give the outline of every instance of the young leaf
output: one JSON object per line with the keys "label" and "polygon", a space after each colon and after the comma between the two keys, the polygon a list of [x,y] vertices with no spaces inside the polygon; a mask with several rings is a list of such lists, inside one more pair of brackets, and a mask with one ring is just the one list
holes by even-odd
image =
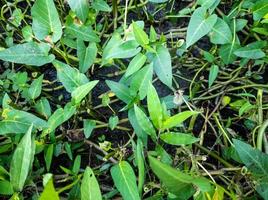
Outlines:
{"label": "young leaf", "polygon": [[68,0],[68,3],[71,9],[72,10],[73,10],[79,19],[83,22],[85,22],[88,16],[89,10],[89,4],[87,0]]}
{"label": "young leaf", "polygon": [[190,47],[192,45],[198,41],[201,38],[210,32],[215,24],[217,20],[217,15],[214,14],[206,18],[206,9],[202,7],[200,7],[196,9],[192,15],[187,29],[186,40],[186,48]]}
{"label": "young leaf", "polygon": [[40,96],[42,88],[43,75],[40,76],[40,77],[33,81],[28,91],[30,98],[34,100],[35,99]]}
{"label": "young leaf", "polygon": [[172,72],[171,57],[167,48],[161,45],[160,45],[158,46],[157,47],[156,54],[153,60],[153,66],[155,71],[157,75],[161,81],[162,82],[170,88],[172,88]]}
{"label": "young leaf", "polygon": [[50,48],[47,44],[43,43],[27,42],[29,43],[19,44],[15,45],[9,48],[0,51],[0,60],[17,63],[22,64],[37,66],[41,66],[48,63],[52,62],[55,58],[55,56],[50,54],[50,56],[48,53],[50,49]]}
{"label": "young leaf", "polygon": [[156,139],[156,133],[154,128],[150,121],[143,111],[136,105],[134,105],[134,109],[137,120],[139,125],[146,133],[152,137],[152,139]]}
{"label": "young leaf", "polygon": [[226,22],[220,18],[217,18],[217,22],[216,23],[212,28],[210,35],[210,41],[215,44],[222,44],[231,43],[232,41],[232,33],[230,28]]}
{"label": "young leaf", "polygon": [[119,120],[118,116],[111,116],[109,119],[109,120],[108,124],[110,129],[113,130],[115,129],[119,121]]}
{"label": "young leaf", "polygon": [[49,36],[53,42],[57,42],[61,37],[62,33],[62,28],[58,13],[57,11],[53,0],[36,0],[34,4],[31,9],[32,19],[33,17],[32,28],[35,35],[39,40],[43,40],[48,38]]}
{"label": "young leaf", "polygon": [[94,80],[96,81],[92,81],[78,87],[71,93],[72,99],[75,104],[79,104],[86,95],[95,87],[98,82],[98,80]]}
{"label": "young leaf", "polygon": [[208,79],[209,87],[210,88],[216,79],[218,75],[219,69],[220,68],[216,65],[212,65],[210,69],[209,76],[209,81]]}
{"label": "young leaf", "polygon": [[117,189],[118,189],[122,196],[124,200],[136,200],[140,199],[138,188],[136,184],[136,177],[132,168],[129,163],[125,161],[121,161],[116,165],[111,168],[111,175]]}
{"label": "young leaf", "polygon": [[174,145],[187,145],[192,144],[200,140],[189,134],[179,133],[173,132],[169,132],[167,133],[161,134],[160,137],[163,141],[169,144]]}
{"label": "young leaf", "polygon": [[200,112],[192,111],[185,111],[180,113],[179,113],[171,117],[170,117],[163,122],[163,124],[162,128],[166,129],[174,127],[179,125],[183,122],[190,117],[199,113]]}
{"label": "young leaf", "polygon": [[48,98],[43,97],[36,103],[35,108],[38,113],[43,116],[47,119],[50,117],[51,113],[51,108],[48,100],[46,99]]}
{"label": "young leaf", "polygon": [[34,149],[32,141],[31,132],[32,134],[33,125],[31,125],[28,130],[26,134],[23,136],[14,153],[12,157],[11,163],[10,166],[10,180],[13,187],[14,191],[22,191],[30,169],[31,169],[32,162],[31,162],[33,159],[34,153],[32,152]]}
{"label": "young leaf", "polygon": [[144,54],[140,53],[138,54],[133,58],[129,64],[126,72],[125,75],[127,77],[131,75],[140,69],[145,63],[147,58]]}
{"label": "young leaf", "polygon": [[93,0],[92,5],[93,8],[98,11],[109,12],[113,11],[112,10],[110,6],[103,0]]}
{"label": "young leaf", "polygon": [[49,144],[45,150],[44,157],[46,165],[47,172],[48,170],[49,172],[51,164],[53,156],[54,145],[53,144]]}
{"label": "young leaf", "polygon": [[149,114],[152,121],[155,127],[159,129],[162,125],[163,116],[162,107],[160,100],[156,91],[154,87],[150,82],[149,84],[147,96],[147,102]]}
{"label": "young leaf", "polygon": [[81,185],[81,200],[102,200],[101,192],[99,186],[99,185],[95,176],[91,168],[89,167],[87,167],[84,173],[84,174]]}
{"label": "young leaf", "polygon": [[51,199],[56,200],[60,200],[59,196],[54,187],[53,180],[51,177],[46,184],[44,189],[43,192],[42,192],[40,197],[39,200],[46,200]]}
{"label": "young leaf", "polygon": [[149,44],[149,39],[147,34],[134,22],[132,24],[134,35],[136,40],[141,46],[145,46],[145,45]]}
{"label": "young leaf", "polygon": [[79,155],[77,155],[74,161],[74,163],[72,169],[73,174],[77,175],[79,172],[81,165],[81,156]]}
{"label": "young leaf", "polygon": [[89,138],[92,132],[96,125],[96,122],[94,120],[90,120],[86,119],[83,121],[84,132],[85,138]]}

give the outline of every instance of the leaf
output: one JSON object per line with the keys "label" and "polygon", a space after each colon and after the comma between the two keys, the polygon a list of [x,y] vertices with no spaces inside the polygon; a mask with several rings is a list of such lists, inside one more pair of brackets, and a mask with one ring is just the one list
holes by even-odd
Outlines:
{"label": "leaf", "polygon": [[222,44],[231,43],[232,41],[232,35],[231,30],[227,23],[223,20],[221,18],[217,18],[217,21],[214,26],[213,26],[211,31],[209,35],[210,35],[210,41],[215,44]]}
{"label": "leaf", "polygon": [[45,186],[45,187],[39,199],[40,200],[46,200],[51,199],[56,200],[60,200],[60,199],[57,192],[56,191],[54,187],[53,180],[54,179],[50,178]]}
{"label": "leaf", "polygon": [[13,154],[10,166],[10,180],[13,187],[14,191],[22,191],[30,169],[31,169],[32,165],[31,160],[33,159],[34,153],[32,152],[34,149],[32,146],[32,139],[31,134],[33,127],[33,125],[31,125],[28,130],[27,132],[22,138],[20,142],[16,148],[14,154]]}
{"label": "leaf", "polygon": [[221,58],[225,64],[229,64],[233,63],[236,59],[237,57],[234,53],[238,48],[239,50],[240,45],[235,42],[230,43],[232,44],[226,44],[221,46],[219,50],[219,54]]}
{"label": "leaf", "polygon": [[95,87],[98,82],[98,80],[94,80],[96,81],[92,81],[78,87],[71,93],[72,99],[72,100],[75,104],[79,104],[86,95]]}
{"label": "leaf", "polygon": [[79,71],[82,73],[84,73],[88,71],[88,70],[94,62],[96,58],[98,50],[96,44],[97,43],[91,43],[87,46],[89,47],[85,47],[84,43],[82,40],[78,39],[77,42],[77,48],[79,63]]}
{"label": "leaf", "polygon": [[235,149],[243,163],[247,166],[250,171],[256,175],[261,175],[259,176],[268,175],[268,156],[260,151],[241,141],[234,139],[233,138],[233,142]]}
{"label": "leaf", "polygon": [[41,66],[48,63],[52,62],[55,58],[55,56],[50,54],[50,56],[48,53],[50,48],[47,44],[43,43],[27,42],[29,43],[19,44],[15,45],[11,47],[0,51],[0,60],[17,63],[35,66]]}
{"label": "leaf", "polygon": [[186,48],[190,47],[192,45],[198,41],[201,38],[210,32],[215,24],[217,20],[217,15],[214,14],[206,18],[206,9],[202,7],[200,7],[196,9],[192,15],[187,29],[186,40]]}
{"label": "leaf", "polygon": [[60,81],[68,92],[72,93],[75,89],[89,82],[86,76],[78,71],[76,68],[73,68],[68,65],[56,60],[53,63],[53,64],[57,71],[57,76]]}
{"label": "leaf", "polygon": [[149,39],[147,34],[134,22],[132,24],[134,35],[136,40],[141,46],[145,46],[145,45],[149,44]]}
{"label": "leaf", "polygon": [[139,70],[145,63],[147,59],[147,58],[144,54],[140,53],[138,53],[130,62],[126,71],[125,76],[127,77],[133,74]]}
{"label": "leaf", "polygon": [[219,67],[216,65],[212,65],[210,69],[209,76],[209,81],[208,79],[209,87],[210,88],[216,79],[218,75],[219,71]]}
{"label": "leaf", "polygon": [[170,88],[172,88],[172,70],[171,61],[171,57],[167,48],[161,45],[158,45],[156,51],[157,52],[153,60],[153,66],[155,71],[161,82],[168,86]]}
{"label": "leaf", "polygon": [[183,122],[190,117],[199,113],[200,112],[192,111],[185,111],[180,113],[179,113],[171,117],[170,117],[163,122],[163,124],[162,128],[164,129],[168,129],[179,125]]}
{"label": "leaf", "polygon": [[139,138],[138,137],[137,144],[135,154],[135,158],[138,168],[138,188],[140,196],[142,195],[144,182],[145,180],[145,168],[144,161],[143,148],[143,144],[141,139]]}
{"label": "leaf", "polygon": [[31,99],[33,100],[40,96],[42,88],[43,75],[40,76],[40,77],[33,81],[28,91],[28,93]]}
{"label": "leaf", "polygon": [[92,3],[92,7],[96,10],[106,12],[111,12],[112,10],[110,6],[103,0],[94,0]]}
{"label": "leaf", "polygon": [[211,7],[212,5],[213,7],[213,4],[217,1],[215,0],[197,0],[197,4],[202,6],[203,8],[207,8],[207,9]]}
{"label": "leaf", "polygon": [[95,176],[91,168],[89,167],[87,167],[84,173],[84,174],[81,185],[81,200],[102,200],[101,192],[99,186],[99,185]]}
{"label": "leaf", "polygon": [[251,59],[259,59],[265,57],[266,54],[260,49],[266,46],[266,42],[262,41],[258,41],[258,42],[251,43],[244,47],[239,48],[234,51],[234,54],[239,57]]}
{"label": "leaf", "polygon": [[118,116],[111,116],[109,119],[109,120],[108,124],[110,129],[113,130],[115,129],[119,121],[119,120]]}
{"label": "leaf", "polygon": [[192,144],[199,141],[199,139],[192,136],[193,135],[188,134],[172,132],[168,132],[168,133],[161,134],[160,137],[163,141],[169,144],[174,145],[187,145]]}
{"label": "leaf", "polygon": [[85,138],[89,138],[90,137],[92,132],[96,125],[96,122],[93,120],[84,119],[83,122],[84,132]]}
{"label": "leaf", "polygon": [[143,111],[136,105],[134,105],[134,109],[137,120],[139,125],[143,130],[144,131],[149,135],[153,138],[151,139],[156,139],[156,133],[154,128],[150,121]]}
{"label": "leaf", "polygon": [[50,117],[51,113],[51,108],[48,100],[46,100],[48,99],[43,97],[35,104],[35,108],[38,113],[43,116],[47,119]]}
{"label": "leaf", "polygon": [[45,150],[44,157],[46,165],[47,172],[48,170],[49,172],[51,164],[53,156],[54,145],[53,144],[49,144]]}
{"label": "leaf", "polygon": [[34,4],[31,9],[31,14],[33,19],[32,26],[33,31],[36,37],[40,40],[48,39],[46,38],[50,36],[53,42],[57,42],[61,37],[62,33],[62,28],[58,13],[57,11],[53,0],[36,0]]}
{"label": "leaf", "polygon": [[160,100],[156,91],[154,87],[150,82],[149,84],[147,96],[147,102],[149,114],[152,121],[155,127],[159,129],[162,125],[163,115],[162,106]]}
{"label": "leaf", "polygon": [[73,174],[77,175],[79,173],[81,165],[81,156],[79,155],[77,155],[74,161],[74,163],[72,169]]}
{"label": "leaf", "polygon": [[108,80],[105,81],[106,83],[109,87],[116,95],[119,99],[128,104],[131,100],[132,102],[133,97],[129,94],[129,89],[124,85],[123,84]]}
{"label": "leaf", "polygon": [[268,13],[268,0],[258,0],[254,5],[252,9],[253,13],[253,18],[255,21],[259,20]]}
{"label": "leaf", "polygon": [[138,137],[139,138],[141,138],[144,144],[147,144],[147,136],[148,136],[146,132],[144,131],[143,130],[140,126],[136,117],[134,110],[134,108],[130,108],[132,109],[129,109],[128,114],[128,118],[130,122],[130,123],[134,129],[135,133]]}
{"label": "leaf", "polygon": [[89,4],[87,0],[68,0],[68,3],[72,11],[74,11],[78,18],[83,22],[85,22],[88,16],[89,10]]}
{"label": "leaf", "polygon": [[118,189],[122,196],[124,200],[136,200],[140,199],[140,198],[138,190],[136,183],[136,177],[132,168],[129,163],[125,161],[121,161],[116,165],[111,168],[111,175],[117,189]]}
{"label": "leaf", "polygon": [[12,185],[9,181],[5,180],[0,180],[0,194],[3,195],[10,195],[14,194],[14,191]]}

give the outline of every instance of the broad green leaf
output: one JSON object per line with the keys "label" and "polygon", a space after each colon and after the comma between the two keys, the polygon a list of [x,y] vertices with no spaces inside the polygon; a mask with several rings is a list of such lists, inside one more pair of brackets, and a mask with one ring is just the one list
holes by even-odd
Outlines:
{"label": "broad green leaf", "polygon": [[92,81],[78,87],[71,93],[72,99],[75,104],[79,104],[86,95],[95,87],[98,82],[97,80],[93,81]]}
{"label": "broad green leaf", "polygon": [[209,72],[209,78],[208,82],[209,84],[209,88],[210,88],[216,79],[218,75],[219,69],[220,68],[216,65],[212,65]]}
{"label": "broad green leaf", "polygon": [[166,129],[178,126],[179,125],[183,122],[190,117],[194,115],[196,115],[200,112],[192,111],[186,111],[179,113],[171,117],[170,117],[163,122],[163,124],[162,128]]}
{"label": "broad green leaf", "polygon": [[15,45],[11,47],[0,51],[0,60],[17,63],[35,66],[41,66],[48,63],[52,62],[55,58],[55,56],[50,54],[50,56],[48,53],[50,49],[49,45],[48,45],[44,43],[28,42],[29,43],[19,44]]}
{"label": "broad green leaf", "polygon": [[232,35],[231,30],[226,22],[220,18],[217,18],[217,21],[215,25],[213,26],[211,31],[209,35],[210,35],[210,41],[215,44],[222,44],[231,43],[232,41]]}
{"label": "broad green leaf", "polygon": [[24,133],[28,130],[32,123],[35,129],[39,129],[40,130],[48,127],[48,125],[46,121],[40,118],[39,118],[32,114],[24,111],[12,109],[6,109],[2,115],[4,118],[4,120],[0,121],[0,135],[2,135],[12,133]]}
{"label": "broad green leaf", "polygon": [[119,33],[118,32],[114,32],[116,33],[113,33],[111,38],[108,42],[106,46],[104,48],[102,56],[102,65],[104,65],[108,63],[109,63],[109,59],[108,58],[109,54],[113,51],[114,47],[119,46],[123,42]]}
{"label": "broad green leaf", "polygon": [[109,12],[113,11],[112,10],[110,6],[105,2],[107,1],[101,0],[93,0],[92,5],[93,8],[98,11]]}
{"label": "broad green leaf", "polygon": [[136,184],[136,177],[132,168],[129,163],[125,161],[121,161],[116,165],[111,168],[111,175],[117,189],[118,189],[122,196],[124,200],[139,200],[140,198],[137,185]]}
{"label": "broad green leaf", "polygon": [[33,125],[31,125],[28,130],[27,132],[22,138],[20,142],[16,148],[14,154],[13,154],[10,166],[10,180],[13,187],[14,191],[22,191],[30,169],[31,169],[32,165],[31,161],[32,161],[34,154],[34,153],[31,151],[35,149],[30,145],[34,145],[34,143],[32,143],[32,139],[31,135],[33,127]]}
{"label": "broad green leaf", "polygon": [[268,13],[268,0],[258,0],[254,5],[252,9],[253,13],[253,17],[255,21],[259,20]]}
{"label": "broad green leaf", "polygon": [[91,168],[89,167],[87,167],[84,173],[81,185],[81,200],[102,200],[101,192],[99,186],[99,185],[95,176]]}
{"label": "broad green leaf", "polygon": [[138,188],[140,196],[142,195],[144,182],[145,180],[145,167],[144,162],[143,145],[142,140],[139,138],[138,137],[136,148],[135,155],[135,159],[137,164],[138,170]]}
{"label": "broad green leaf", "polygon": [[43,192],[42,192],[40,197],[39,200],[46,200],[51,199],[56,200],[60,200],[59,196],[57,192],[54,187],[53,180],[51,177],[46,184],[44,189]]}
{"label": "broad green leaf", "polygon": [[264,175],[268,175],[268,155],[263,153],[260,151],[241,141],[234,139],[233,138],[234,147],[243,163],[247,166],[250,171],[256,175],[262,176]]}
{"label": "broad green leaf", "polygon": [[139,125],[143,130],[144,131],[149,135],[153,138],[151,139],[156,139],[156,133],[154,128],[150,121],[144,112],[136,105],[134,105],[134,109],[137,120]]}
{"label": "broad green leaf", "polygon": [[53,0],[36,0],[34,4],[31,9],[32,19],[33,17],[32,28],[34,33],[36,37],[40,40],[46,40],[51,37],[52,42],[56,42],[61,38],[62,32],[62,28],[58,13],[57,11]]}
{"label": "broad green leaf", "polygon": [[234,51],[234,54],[239,57],[251,59],[259,59],[265,57],[266,54],[260,49],[266,46],[266,42],[262,41],[258,41],[260,42],[255,42],[247,45],[247,46],[239,48]]}
{"label": "broad green leaf", "polygon": [[113,130],[114,130],[119,122],[119,120],[118,116],[111,116],[109,119],[108,124],[110,129]]}
{"label": "broad green leaf", "polygon": [[46,99],[48,98],[43,97],[35,104],[35,108],[38,113],[43,116],[47,119],[50,117],[51,113],[51,108],[48,100]]}
{"label": "broad green leaf", "polygon": [[14,191],[12,185],[9,181],[5,180],[0,180],[0,194],[3,195],[10,195],[14,194]]}
{"label": "broad green leaf", "polygon": [[200,39],[211,31],[217,20],[217,15],[214,14],[206,18],[207,13],[205,8],[201,7],[200,7],[196,9],[192,15],[187,29],[186,40],[186,48],[190,47],[192,45],[198,41]]}
{"label": "broad green leaf", "polygon": [[88,16],[89,10],[89,2],[86,0],[68,0],[68,3],[71,9],[72,10],[73,10],[79,19],[83,22],[85,22]]}
{"label": "broad green leaf", "polygon": [[33,81],[28,91],[29,97],[34,100],[35,99],[40,96],[42,88],[43,75],[40,76],[40,77]]}
{"label": "broad green leaf", "polygon": [[150,82],[149,84],[147,96],[147,102],[149,114],[152,121],[155,127],[159,129],[162,125],[163,116],[162,107],[160,100],[156,91],[154,87]]}
{"label": "broad green leaf", "polygon": [[90,137],[92,132],[96,125],[96,122],[93,120],[84,119],[83,123],[84,131],[85,138],[89,138]]}
{"label": "broad green leaf", "polygon": [[147,65],[141,69],[136,73],[133,76],[131,81],[130,88],[135,94],[136,94],[138,90],[138,92],[140,99],[141,100],[145,98],[147,94],[148,86],[148,84],[152,81],[153,73],[153,68],[152,64],[148,64],[150,65]]}
{"label": "broad green leaf", "polygon": [[72,168],[72,172],[76,175],[79,173],[81,165],[81,156],[79,155],[77,155],[74,161],[73,167]]}
{"label": "broad green leaf", "polygon": [[211,7],[212,5],[213,7],[213,4],[217,1],[215,0],[197,0],[197,4],[201,5],[203,8],[207,8],[207,9]]}
{"label": "broad green leaf", "polygon": [[161,133],[160,137],[163,141],[169,144],[174,145],[187,145],[192,144],[198,141],[199,141],[199,139],[189,134],[179,133],[173,132],[170,132],[162,134]]}
{"label": "broad green leaf", "polygon": [[54,144],[49,144],[46,148],[44,152],[44,157],[46,165],[46,168],[48,172],[50,169],[51,164],[53,156]]}
{"label": "broad green leaf", "polygon": [[134,22],[132,24],[134,35],[136,40],[141,46],[145,46],[145,45],[149,44],[149,39],[147,34]]}
{"label": "broad green leaf", "polygon": [[97,48],[96,43],[91,43],[87,46],[89,47],[85,47],[85,45],[83,41],[79,39],[77,39],[77,48],[79,63],[79,69],[81,73],[84,73],[88,71],[88,70],[94,62],[96,58],[98,49]]}
{"label": "broad green leaf", "polygon": [[112,81],[106,80],[106,83],[109,87],[115,94],[118,98],[126,103],[130,103],[128,102],[132,101],[133,97],[129,94],[129,90],[128,87],[123,84]]}
{"label": "broad green leaf", "polygon": [[141,128],[136,117],[135,113],[134,108],[130,108],[132,109],[129,109],[128,114],[128,118],[130,122],[130,123],[134,129],[135,133],[138,137],[139,138],[141,138],[144,144],[147,144],[147,136],[148,136],[145,131]]}
{"label": "broad green leaf", "polygon": [[161,82],[162,82],[169,87],[172,88],[172,72],[171,57],[169,52],[167,48],[161,45],[160,45],[158,46],[157,47],[156,54],[153,60],[153,66],[155,71]]}
{"label": "broad green leaf", "polygon": [[53,63],[53,64],[57,71],[57,76],[60,81],[63,85],[67,91],[71,93],[80,86],[84,85],[84,84],[88,83],[88,81],[87,77],[83,74],[79,72],[80,71],[75,68],[71,67],[70,66],[59,61],[55,60]]}
{"label": "broad green leaf", "polygon": [[266,180],[262,181],[264,180],[259,181],[259,183],[257,185],[256,190],[264,200],[267,200],[268,198],[268,187],[267,178]]}
{"label": "broad green leaf", "polygon": [[237,57],[234,53],[238,48],[239,50],[240,45],[238,43],[234,42],[233,42],[229,44],[222,45],[219,50],[219,54],[221,58],[225,64],[229,64],[233,63],[236,59]]}
{"label": "broad green leaf", "polygon": [[32,41],[33,37],[32,28],[30,25],[28,25],[22,28],[22,34],[25,40],[25,41],[29,42]]}
{"label": "broad green leaf", "polygon": [[138,71],[145,63],[147,59],[147,58],[144,54],[140,53],[136,55],[130,62],[126,71],[125,76],[127,77]]}

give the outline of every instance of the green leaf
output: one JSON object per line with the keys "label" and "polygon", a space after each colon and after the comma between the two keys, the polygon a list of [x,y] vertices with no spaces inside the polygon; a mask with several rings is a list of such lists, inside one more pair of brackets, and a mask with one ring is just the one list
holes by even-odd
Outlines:
{"label": "green leaf", "polygon": [[141,46],[145,46],[145,45],[149,44],[149,39],[147,34],[134,22],[132,24],[134,35],[136,40]]}
{"label": "green leaf", "polygon": [[74,161],[74,163],[72,169],[73,174],[77,175],[79,173],[81,165],[81,156],[79,155],[77,155]]}
{"label": "green leaf", "polygon": [[184,111],[166,119],[163,123],[163,124],[162,128],[167,129],[178,126],[179,125],[183,122],[190,117],[199,113],[200,112],[192,111]]}
{"label": "green leaf", "polygon": [[233,138],[233,142],[235,149],[243,163],[247,166],[250,171],[256,175],[261,175],[259,176],[268,175],[268,156],[260,151],[241,141],[234,139]]}
{"label": "green leaf", "polygon": [[109,12],[113,11],[112,10],[110,6],[103,0],[93,0],[92,5],[93,8],[98,11]]}
{"label": "green leaf", "polygon": [[87,167],[84,173],[84,174],[81,185],[81,200],[102,200],[101,192],[99,186],[99,185],[95,176],[91,168],[89,167]]}
{"label": "green leaf", "polygon": [[71,93],[72,99],[72,100],[75,104],[79,104],[86,95],[95,87],[98,82],[98,80],[94,80],[96,81],[92,81],[78,87]]}
{"label": "green leaf", "polygon": [[219,50],[219,54],[221,58],[225,64],[229,64],[233,63],[236,59],[237,57],[234,53],[238,48],[239,50],[240,45],[233,41],[231,44],[226,44],[221,46]]}
{"label": "green leaf", "polygon": [[48,53],[50,48],[48,44],[43,43],[27,42],[29,43],[19,44],[15,45],[11,47],[0,51],[0,60],[17,63],[22,64],[37,66],[41,66],[48,63],[52,62],[55,58],[55,56],[50,54],[50,56]]}
{"label": "green leaf", "polygon": [[133,97],[129,94],[129,88],[124,85],[123,84],[108,80],[106,80],[106,83],[109,87],[116,95],[119,99],[128,104],[131,100],[132,102]]}
{"label": "green leaf", "polygon": [[205,8],[201,7],[200,7],[196,9],[192,15],[187,29],[186,40],[186,48],[190,47],[192,45],[198,41],[201,38],[210,32],[215,24],[217,20],[217,15],[214,14],[206,18],[207,13]]}
{"label": "green leaf", "polygon": [[147,144],[147,136],[148,136],[145,131],[141,128],[136,117],[135,113],[134,108],[130,108],[132,109],[129,109],[128,114],[128,118],[130,122],[130,123],[134,129],[135,133],[138,137],[139,138],[141,138],[144,144]]}
{"label": "green leaf", "polygon": [[48,170],[49,172],[51,164],[53,156],[54,145],[53,144],[49,144],[45,150],[44,157],[46,165],[47,172]]}
{"label": "green leaf", "polygon": [[213,26],[211,31],[209,35],[210,35],[210,41],[215,44],[222,44],[231,43],[232,41],[232,33],[230,28],[226,22],[220,18],[217,18],[217,21],[215,25]]}
{"label": "green leaf", "polygon": [[268,13],[268,0],[258,0],[254,5],[252,9],[253,13],[253,18],[255,21],[259,20]]}
{"label": "green leaf", "polygon": [[80,86],[84,85],[84,84],[88,83],[88,81],[87,77],[83,74],[79,72],[80,71],[75,68],[73,68],[68,65],[56,60],[53,63],[57,71],[57,76],[60,81],[63,85],[67,91],[71,93]]}
{"label": "green leaf", "polygon": [[197,4],[202,6],[203,8],[207,8],[207,9],[211,7],[212,5],[213,7],[213,4],[217,1],[215,0],[197,0]]}
{"label": "green leaf", "polygon": [[189,134],[179,133],[173,132],[169,132],[167,133],[161,134],[160,137],[163,141],[169,144],[174,145],[187,145],[192,144],[200,140]]}
{"label": "green leaf", "polygon": [[159,129],[162,125],[163,115],[162,106],[160,100],[156,91],[154,87],[150,82],[149,84],[147,96],[147,102],[149,114],[152,121],[155,127]]}
{"label": "green leaf", "polygon": [[90,137],[92,132],[96,125],[96,122],[94,120],[90,120],[86,119],[83,121],[84,132],[85,138],[89,138]]}
{"label": "green leaf", "polygon": [[28,130],[27,132],[22,138],[20,142],[16,148],[14,154],[13,154],[10,166],[10,180],[14,190],[17,191],[22,191],[30,169],[31,169],[32,165],[31,161],[33,160],[34,153],[34,149],[32,141],[31,133],[33,128],[33,125],[31,125]]}
{"label": "green leaf", "polygon": [[54,179],[50,178],[45,186],[45,187],[39,199],[40,200],[46,200],[51,199],[56,200],[60,200],[59,196],[54,187],[53,180]]}
{"label": "green leaf", "polygon": [[209,72],[209,78],[208,82],[209,84],[209,88],[210,88],[216,79],[218,75],[219,71],[219,67],[216,65],[212,65]]}
{"label": "green leaf", "polygon": [[143,145],[142,140],[139,138],[138,137],[137,144],[135,154],[135,158],[138,168],[138,188],[140,196],[142,195],[144,182],[145,180],[145,167],[144,162]]}
{"label": "green leaf", "polygon": [[108,124],[110,129],[113,130],[115,129],[119,121],[119,120],[118,116],[111,116],[109,119],[109,120]]}
{"label": "green leaf", "polygon": [[150,121],[143,111],[136,105],[134,105],[134,109],[137,120],[139,125],[143,130],[144,131],[149,135],[153,138],[151,139],[156,139],[156,133],[154,128]]}
{"label": "green leaf", "polygon": [[96,58],[98,50],[96,44],[97,43],[90,43],[86,48],[83,41],[79,39],[77,39],[77,48],[79,63],[79,69],[81,73],[84,73],[88,71],[88,70],[94,62]]}
{"label": "green leaf", "polygon": [[89,10],[89,2],[86,0],[68,0],[68,3],[72,11],[74,11],[78,18],[83,22],[85,22],[88,16]]}
{"label": "green leaf", "polygon": [[46,38],[50,36],[53,42],[57,42],[61,37],[62,33],[62,28],[58,13],[57,11],[53,0],[36,0],[34,4],[31,9],[32,19],[33,17],[32,28],[34,33],[36,37],[40,40],[48,39]]}
{"label": "green leaf", "polygon": [[132,168],[129,163],[125,161],[121,161],[116,165],[111,168],[111,172],[112,178],[114,182],[117,189],[118,189],[122,196],[124,200],[136,200],[140,199],[139,193],[138,190],[136,183],[136,177]]}
{"label": "green leaf", "polygon": [[260,49],[266,46],[266,42],[262,41],[258,41],[247,45],[247,46],[239,48],[234,51],[234,54],[239,57],[251,59],[259,59],[265,57],[266,54]]}
{"label": "green leaf", "polygon": [[138,53],[130,62],[126,71],[125,76],[127,77],[138,71],[145,63],[147,59],[147,58],[144,54],[140,53]]}
{"label": "green leaf", "polygon": [[161,82],[162,82],[169,87],[172,88],[172,72],[171,57],[167,48],[161,45],[158,45],[156,51],[157,52],[153,60],[153,66],[155,71]]}
{"label": "green leaf", "polygon": [[12,185],[9,181],[5,180],[0,180],[0,194],[3,195],[10,195],[14,194],[14,191]]}
{"label": "green leaf", "polygon": [[40,96],[42,88],[43,75],[40,76],[40,77],[33,81],[28,91],[29,97],[34,100],[35,99]]}
{"label": "green leaf", "polygon": [[51,113],[51,108],[48,100],[46,100],[48,99],[43,97],[35,104],[35,108],[38,113],[43,116],[47,119],[50,117]]}

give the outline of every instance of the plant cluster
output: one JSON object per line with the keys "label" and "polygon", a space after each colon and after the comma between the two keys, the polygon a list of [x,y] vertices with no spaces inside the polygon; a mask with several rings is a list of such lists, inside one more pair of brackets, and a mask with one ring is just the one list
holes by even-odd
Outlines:
{"label": "plant cluster", "polygon": [[265,133],[268,126],[268,67],[267,46],[268,26],[268,0],[235,0],[231,1],[209,0],[183,1],[169,0],[90,0],[17,0],[13,1],[1,0],[0,22],[0,199],[83,200],[117,199],[134,200],[142,199],[151,200],[163,199],[176,200],[268,199],[268,139]]}

